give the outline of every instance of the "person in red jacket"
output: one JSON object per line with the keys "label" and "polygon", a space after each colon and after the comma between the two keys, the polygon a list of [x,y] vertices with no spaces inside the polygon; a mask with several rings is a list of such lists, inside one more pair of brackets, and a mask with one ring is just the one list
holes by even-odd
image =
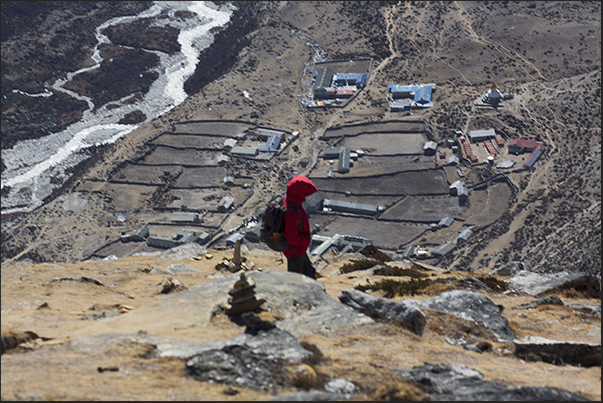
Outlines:
{"label": "person in red jacket", "polygon": [[[284,234],[285,239],[289,242],[290,248],[283,253],[287,258],[287,270],[290,272],[295,272],[303,274],[314,279],[316,278],[316,271],[311,262],[307,254],[307,250],[311,242],[311,235],[309,221],[307,213],[302,206],[307,196],[317,192],[316,186],[307,178],[300,175],[296,175],[288,182],[286,194],[282,207],[295,206],[300,210],[290,209],[285,211],[284,218],[285,227]],[[301,218],[301,229],[299,225]]]}

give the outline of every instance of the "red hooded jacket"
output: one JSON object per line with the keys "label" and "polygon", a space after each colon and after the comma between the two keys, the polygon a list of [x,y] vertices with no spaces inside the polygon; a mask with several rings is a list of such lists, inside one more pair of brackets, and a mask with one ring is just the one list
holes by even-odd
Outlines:
{"label": "red hooded jacket", "polygon": [[301,213],[301,219],[302,221],[301,230],[299,230],[300,213],[296,209],[292,209],[285,212],[284,217],[285,229],[284,234],[285,238],[291,246],[287,251],[282,253],[288,258],[303,256],[310,245],[311,241],[311,235],[309,221],[307,213],[302,206],[307,196],[317,192],[316,186],[307,178],[300,175],[295,175],[289,182],[287,186],[286,196],[283,203],[283,208],[289,205],[293,205],[298,207]]}

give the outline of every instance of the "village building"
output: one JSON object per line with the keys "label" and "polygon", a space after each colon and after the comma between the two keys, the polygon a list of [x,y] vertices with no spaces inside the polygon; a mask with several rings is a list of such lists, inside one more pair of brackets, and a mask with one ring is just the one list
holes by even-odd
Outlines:
{"label": "village building", "polygon": [[468,200],[469,196],[469,192],[468,188],[464,187],[459,188],[458,193],[459,204],[461,205],[465,205]]}
{"label": "village building", "polygon": [[515,163],[515,161],[507,159],[505,159],[496,164],[497,169],[498,168],[504,169],[507,168],[511,168]]}
{"label": "village building", "polygon": [[366,73],[338,73],[333,75],[332,80],[334,86],[342,87],[351,86],[362,88],[364,87],[366,81],[367,75]]}
{"label": "village building", "polygon": [[201,216],[199,213],[191,212],[174,212],[171,217],[171,221],[177,223],[195,223],[200,222],[202,221]]}
{"label": "village building", "polygon": [[437,246],[431,250],[431,255],[434,256],[444,256],[456,248],[456,244],[454,242],[448,241]]}
{"label": "village building", "polygon": [[440,228],[446,227],[450,227],[453,224],[454,220],[452,217],[445,217],[441,219],[437,225]]}
{"label": "village building", "polygon": [[417,247],[418,246],[414,245],[411,244],[406,247],[402,255],[402,259],[404,259],[408,260],[415,255],[415,251]]}
{"label": "village building", "polygon": [[459,163],[459,159],[458,157],[453,155],[454,156],[450,156],[448,160],[448,165],[458,165]]}
{"label": "village building", "polygon": [[159,237],[151,236],[147,238],[147,245],[153,247],[165,249],[169,249],[174,247],[178,245],[176,241],[172,239],[163,238]]}
{"label": "village building", "polygon": [[257,128],[256,133],[259,139],[265,141],[274,136],[281,137],[283,137],[284,133],[285,132],[261,128]]}
{"label": "village building", "polygon": [[231,155],[239,157],[246,157],[248,158],[257,156],[258,152],[258,148],[256,147],[251,147],[235,146],[230,151]]}
{"label": "village building", "polygon": [[486,94],[482,97],[482,102],[497,106],[499,104],[503,98],[503,96],[499,89],[495,87],[493,87],[488,90]]}
{"label": "village building", "polygon": [[333,211],[337,211],[351,213],[356,214],[371,215],[375,215],[382,211],[382,207],[378,206],[365,204],[342,201],[330,199],[324,199],[323,204],[323,208],[329,209]]}
{"label": "village building", "polygon": [[466,241],[470,238],[473,233],[470,229],[466,228],[467,229],[463,229],[456,238],[457,244],[459,244]]}
{"label": "village building", "polygon": [[[391,111],[397,110],[401,110],[409,108],[422,108],[433,107],[432,93],[435,92],[436,84],[432,83],[428,84],[412,84],[408,85],[388,84],[388,97],[390,100],[389,106]],[[401,99],[409,99],[405,101],[401,101]]]}
{"label": "village building", "polygon": [[522,166],[525,170],[531,168],[541,155],[544,151],[545,148],[543,143],[541,142],[529,140],[522,138],[517,138],[510,141],[507,146],[509,153],[513,153],[517,155],[527,152],[531,153],[527,159],[524,162]]}
{"label": "village building", "polygon": [[365,247],[365,246],[374,243],[371,239],[362,237],[347,235],[335,234],[329,237],[314,234],[311,239],[312,245],[319,244],[311,250],[310,255],[315,256],[321,256],[333,248],[337,248],[338,252],[348,248],[355,252]]}
{"label": "village building", "polygon": [[523,138],[517,138],[510,141],[507,146],[509,153],[520,154],[528,152],[533,152],[536,148],[544,147],[542,142],[528,140]]}
{"label": "village building", "polygon": [[279,148],[281,141],[281,136],[277,135],[271,135],[267,140],[264,146],[261,146],[257,148],[258,152],[277,152]]}
{"label": "village building", "polygon": [[227,155],[222,154],[218,155],[217,158],[216,158],[218,166],[223,166],[229,163],[229,158]]}
{"label": "village building", "polygon": [[242,242],[245,236],[244,234],[237,232],[236,232],[227,237],[226,241],[226,245],[229,247],[234,247],[237,241]]}
{"label": "village building", "polygon": [[523,168],[527,169],[532,167],[534,164],[538,159],[542,153],[544,149],[544,146],[540,146],[535,149],[530,155],[527,160],[523,163]]}
{"label": "village building", "polygon": [[460,189],[464,186],[462,182],[463,181],[458,180],[454,182],[449,186],[449,191],[451,196],[458,196]]}
{"label": "village building", "polygon": [[496,134],[494,129],[488,129],[484,130],[479,130],[469,131],[467,135],[471,143],[474,143],[490,139],[494,139]]}
{"label": "village building", "polygon": [[331,87],[332,80],[335,73],[332,69],[328,68],[324,68],[313,72],[314,80],[313,90],[319,90],[325,88]]}
{"label": "village building", "polygon": [[350,147],[326,147],[322,149],[322,155],[324,159],[338,159],[338,167],[337,171],[340,173],[345,173],[349,172],[351,164],[351,151]]}
{"label": "village building", "polygon": [[224,140],[224,149],[229,150],[236,146],[237,142],[237,140],[233,138],[229,138]]}
{"label": "village building", "polygon": [[180,228],[177,232],[173,239],[182,243],[188,243],[195,242],[201,244],[206,242],[210,238],[210,234],[206,231],[186,228]]}
{"label": "village building", "polygon": [[434,141],[429,141],[425,143],[423,148],[424,154],[428,156],[435,155],[438,143]]}
{"label": "village building", "polygon": [[225,195],[220,201],[218,204],[218,211],[222,212],[227,211],[232,208],[232,207],[234,203],[234,197],[227,195]]}
{"label": "village building", "polygon": [[132,234],[128,234],[122,233],[122,235],[120,239],[122,242],[140,242],[145,241],[145,240],[149,235],[149,230],[146,224],[136,229]]}
{"label": "village building", "polygon": [[351,164],[350,151],[350,147],[341,147],[338,160],[338,172],[341,173],[345,173],[349,172]]}

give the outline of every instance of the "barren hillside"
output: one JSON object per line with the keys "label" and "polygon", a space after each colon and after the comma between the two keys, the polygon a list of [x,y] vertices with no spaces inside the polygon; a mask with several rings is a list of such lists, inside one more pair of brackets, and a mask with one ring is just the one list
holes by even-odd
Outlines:
{"label": "barren hillside", "polygon": [[[223,313],[209,294],[200,309],[211,318],[204,323],[193,309],[198,300],[181,299],[178,311],[157,316],[155,309],[216,281],[234,281],[239,277],[218,264],[234,256],[223,240],[232,228],[239,228],[274,196],[282,194],[293,173],[322,175],[330,163],[318,159],[327,132],[349,134],[356,125],[407,121],[419,128],[404,144],[384,132],[371,165],[358,163],[349,174],[355,187],[367,191],[358,198],[373,203],[395,200],[388,212],[387,232],[378,235],[399,245],[415,242],[432,245],[444,240],[449,233],[430,231],[427,219],[414,223],[415,215],[437,221],[442,207],[459,216],[454,231],[469,221],[474,235],[436,262],[400,262],[401,249],[388,251],[396,261],[388,263],[421,272],[420,280],[402,275],[406,287],[424,284],[423,290],[397,294],[386,288],[401,280],[392,270],[374,265],[354,274],[339,271],[345,264],[358,265],[358,256],[334,253],[315,259],[324,293],[336,301],[344,290],[362,286],[368,294],[399,302],[413,297],[424,301],[452,290],[472,290],[492,300],[518,339],[529,336],[599,347],[599,366],[588,367],[516,357],[513,342],[502,342],[476,321],[426,308],[427,323],[422,337],[388,320],[303,334],[300,343],[314,352],[314,360],[287,367],[295,384],[285,392],[323,390],[328,378],[354,387],[360,400],[424,400],[434,389],[412,383],[398,372],[428,363],[470,368],[468,374],[514,388],[547,387],[574,393],[569,400],[600,400],[601,131],[601,4],[589,1],[461,2],[234,2],[237,11],[186,84],[188,98],[175,109],[108,146],[95,148],[65,185],[31,213],[2,215],[2,399],[16,400],[261,400],[273,397],[271,393],[226,384],[194,380],[185,373],[186,360],[157,354],[172,343],[213,343],[243,334],[246,328]],[[133,14],[146,7],[144,2],[73,3],[71,11],[54,1],[50,11],[22,9],[25,19],[7,36],[3,1],[2,32],[2,148],[76,121],[85,107],[66,95],[42,106],[41,97],[21,101],[12,93],[11,84],[37,92],[63,72],[83,67],[90,55],[77,52],[93,44],[92,29],[81,21],[99,24],[111,16]],[[407,155],[405,147],[417,149],[424,137],[443,144],[467,131],[494,128],[507,141],[521,137],[542,142],[546,149],[533,168],[497,173],[504,183],[493,181],[485,163],[461,162],[467,182],[482,184],[467,207],[450,204],[434,184],[451,171],[433,167],[434,157]],[[120,243],[120,237],[149,222],[169,236],[177,229],[168,220],[173,209],[187,196],[201,210],[216,207],[223,193],[233,195],[238,203],[232,211],[207,214],[205,223],[217,231],[206,255],[168,257],[145,243]],[[181,128],[199,121],[239,126],[267,127],[300,134],[292,144],[270,161],[242,160],[222,168],[210,166],[213,137],[186,137]],[[305,108],[301,100],[315,61],[372,58],[367,86],[343,108]],[[125,50],[151,42],[155,50],[176,47],[176,32],[143,25],[111,30],[112,45],[108,50],[132,74],[148,70],[154,58],[130,58]],[[435,83],[434,108],[399,112],[388,111],[387,84]],[[511,283],[511,273],[490,276],[493,269],[527,268],[527,275],[578,276],[579,280],[542,295],[496,287]],[[255,264],[250,274],[287,270],[281,256],[261,244],[244,242],[243,255]],[[311,218],[340,229],[354,221],[359,232],[383,232],[372,218],[347,216],[348,224],[317,214]],[[116,100],[131,82],[125,79],[122,85],[78,84],[92,95]],[[515,97],[495,108],[478,105],[492,84]],[[395,177],[396,186],[416,192],[414,200],[389,190],[374,172]],[[123,253],[122,257],[92,258],[95,252],[108,245]],[[284,318],[275,310],[263,310],[262,318],[279,326]],[[101,83],[120,71],[98,70],[94,83]],[[381,193],[374,195],[362,183],[362,175],[369,176]],[[309,307],[295,300],[288,308],[294,317]],[[234,187],[221,184],[224,173],[234,173]],[[373,138],[366,135],[348,138],[351,144]],[[405,169],[422,171],[407,181]],[[436,190],[418,191],[423,180]],[[174,188],[177,179],[193,189]],[[141,340],[121,340],[132,333]],[[161,163],[144,165],[151,156]],[[119,175],[136,177],[128,183]],[[140,121],[134,111],[130,122]],[[283,303],[284,296],[269,303]]]}

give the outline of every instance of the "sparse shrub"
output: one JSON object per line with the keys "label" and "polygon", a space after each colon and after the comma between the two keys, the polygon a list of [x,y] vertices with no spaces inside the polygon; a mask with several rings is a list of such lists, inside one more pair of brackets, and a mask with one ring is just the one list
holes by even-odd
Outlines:
{"label": "sparse shrub", "polygon": [[379,387],[373,394],[373,399],[379,401],[421,401],[425,400],[425,396],[422,390],[410,383],[405,383],[399,382],[395,383],[391,382],[387,382]]}
{"label": "sparse shrub", "polygon": [[432,282],[429,280],[417,279],[419,280],[412,279],[409,281],[399,281],[388,279],[373,284],[359,285],[353,288],[364,292],[369,290],[372,291],[381,290],[385,292],[385,298],[392,298],[399,294],[401,296],[409,294],[413,297],[420,290],[428,286]]}
{"label": "sparse shrub", "polygon": [[494,291],[499,292],[503,292],[507,290],[508,288],[507,284],[502,280],[500,280],[493,276],[483,276],[479,277],[476,277],[485,284],[491,289]]}
{"label": "sparse shrub", "polygon": [[556,289],[560,291],[567,297],[576,298],[583,297],[601,299],[601,284],[599,279],[594,276],[588,276],[569,281]]}
{"label": "sparse shrub", "polygon": [[417,270],[412,268],[408,269],[399,268],[395,267],[386,266],[375,271],[375,275],[390,276],[400,276],[400,277],[404,276],[414,278],[416,279],[428,277],[428,275]]}
{"label": "sparse shrub", "polygon": [[349,273],[355,271],[364,270],[374,266],[382,263],[377,260],[373,259],[365,259],[361,260],[351,259],[350,262],[344,264],[340,269],[341,273]]}

